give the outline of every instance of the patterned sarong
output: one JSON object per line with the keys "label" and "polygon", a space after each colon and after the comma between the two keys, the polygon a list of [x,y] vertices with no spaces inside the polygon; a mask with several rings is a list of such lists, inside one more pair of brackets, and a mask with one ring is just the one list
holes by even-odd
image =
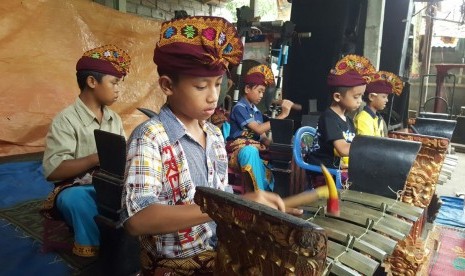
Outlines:
{"label": "patterned sarong", "polygon": [[[229,167],[236,171],[240,171],[244,173],[248,173],[252,181],[255,190],[273,190],[274,184],[274,180],[270,168],[268,168],[268,162],[261,159],[261,155],[267,152],[266,147],[258,141],[252,139],[242,138],[238,138],[227,143],[226,148],[229,158]],[[258,150],[253,150],[254,147]]]}
{"label": "patterned sarong", "polygon": [[182,276],[189,275],[213,275],[214,265],[215,264],[216,252],[212,251],[205,251],[192,257],[175,259],[174,258],[156,259],[152,259],[151,255],[144,250],[141,251],[142,275],[146,276],[163,275],[167,276],[182,275]]}

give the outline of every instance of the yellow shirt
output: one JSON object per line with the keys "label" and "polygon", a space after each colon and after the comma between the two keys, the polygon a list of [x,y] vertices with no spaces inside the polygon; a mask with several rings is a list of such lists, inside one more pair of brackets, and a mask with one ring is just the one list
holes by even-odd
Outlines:
{"label": "yellow shirt", "polygon": [[385,137],[387,133],[386,132],[384,126],[384,121],[381,116],[376,114],[365,105],[365,108],[355,116],[354,121],[355,126],[357,135],[364,135],[381,137]]}
{"label": "yellow shirt", "polygon": [[94,130],[98,129],[122,135],[124,136],[124,131],[121,119],[116,113],[105,106],[103,109],[103,115],[101,124],[99,124],[95,116],[82,101],[78,96],[76,101],[58,114],[53,120],[46,138],[46,146],[43,159],[44,176],[47,177],[65,160],[81,158],[88,156],[97,152],[94,134]]}

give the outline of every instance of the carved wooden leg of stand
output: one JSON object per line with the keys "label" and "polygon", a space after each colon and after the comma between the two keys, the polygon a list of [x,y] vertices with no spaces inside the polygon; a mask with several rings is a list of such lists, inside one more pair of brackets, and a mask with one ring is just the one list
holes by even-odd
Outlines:
{"label": "carved wooden leg of stand", "polygon": [[392,275],[413,276],[418,275],[418,273],[426,263],[428,254],[427,255],[425,244],[420,238],[415,243],[413,238],[410,236],[397,244],[396,248],[391,256],[386,260],[384,264],[387,275]]}
{"label": "carved wooden leg of stand", "polygon": [[409,236],[398,243],[392,255],[384,262],[385,270],[388,275],[417,275],[422,269],[424,265],[428,265],[428,249],[426,248],[426,244],[421,237],[426,219],[426,214],[424,210],[423,216],[416,221],[413,226]]}

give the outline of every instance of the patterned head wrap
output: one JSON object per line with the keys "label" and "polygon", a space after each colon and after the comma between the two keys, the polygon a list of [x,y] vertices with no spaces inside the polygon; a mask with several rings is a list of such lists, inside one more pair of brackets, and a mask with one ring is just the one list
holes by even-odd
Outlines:
{"label": "patterned head wrap", "polygon": [[189,75],[203,77],[218,76],[224,74],[228,65],[237,65],[241,61],[243,54],[243,46],[235,27],[223,18],[218,17],[192,16],[164,22],[161,27],[160,39],[155,48],[153,60],[157,67],[159,75],[168,74],[176,74],[181,73]]}
{"label": "patterned head wrap", "polygon": [[376,70],[368,59],[364,57],[355,55],[347,55],[336,63],[335,68],[331,69],[330,73],[327,80],[327,84],[332,87],[353,87],[368,84],[370,80],[370,75],[374,74]]}
{"label": "patterned head wrap", "polygon": [[365,94],[374,93],[383,93],[388,94],[393,93],[398,96],[402,93],[403,88],[404,84],[400,78],[396,75],[390,72],[383,71],[379,71],[372,75],[370,83],[367,85],[366,89]]}
{"label": "patterned head wrap", "polygon": [[273,74],[271,70],[268,66],[264,65],[259,65],[251,68],[247,73],[244,79],[244,83],[246,84],[253,85],[261,85],[268,86],[274,83],[274,78]]}
{"label": "patterned head wrap", "polygon": [[76,65],[76,71],[82,71],[87,70],[115,76],[120,78],[128,74],[131,61],[130,57],[127,52],[113,45],[106,45],[86,51],[83,55],[78,61]]}

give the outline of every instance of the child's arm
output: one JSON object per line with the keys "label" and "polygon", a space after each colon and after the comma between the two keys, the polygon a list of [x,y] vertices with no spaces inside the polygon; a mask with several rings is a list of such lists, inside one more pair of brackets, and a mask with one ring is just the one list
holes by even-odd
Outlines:
{"label": "child's arm", "polygon": [[[344,132],[338,122],[339,120],[336,115],[332,115],[332,112],[325,111],[320,119],[318,128],[321,133],[322,137],[325,137],[322,142],[331,143],[337,152],[340,157],[344,157],[349,155],[350,147],[350,143],[347,142]],[[353,124],[351,121],[348,124]],[[349,118],[345,120],[350,120]]]}
{"label": "child's arm", "polygon": [[273,140],[267,139],[269,138],[265,135],[267,134],[262,134],[260,137],[260,142],[267,147],[271,145],[272,141]]}
{"label": "child's arm", "polygon": [[263,135],[264,134],[271,129],[271,127],[270,122],[258,123],[257,121],[253,121],[249,123],[248,122],[247,127],[250,129],[255,133],[259,135]]}
{"label": "child's arm", "polygon": [[171,205],[153,204],[143,209],[128,219],[124,224],[124,228],[132,235],[140,235],[149,234],[154,235],[171,233],[210,221],[211,220],[207,214],[201,212],[200,208],[197,204],[185,205]]}
{"label": "child's arm", "polygon": [[[139,235],[150,234],[155,235],[175,232],[184,229],[207,222],[211,220],[207,215],[202,213],[199,206],[195,204],[177,205],[168,205],[173,202],[179,202],[181,195],[177,192],[172,192],[170,188],[165,186],[162,182],[162,173],[163,164],[167,162],[176,162],[176,160],[162,160],[161,152],[163,151],[156,141],[155,134],[151,130],[148,129],[140,131],[142,137],[132,139],[128,145],[127,159],[128,165],[126,171],[127,174],[124,186],[123,206],[129,216],[124,222],[124,226],[131,235]],[[245,195],[244,198],[284,211],[284,204],[281,198],[276,194],[259,191],[261,192],[252,193]],[[192,196],[193,190],[184,191]],[[175,178],[175,171],[168,175]],[[170,148],[166,148],[164,152],[170,152]],[[172,169],[176,171],[177,163]]]}
{"label": "child's arm", "polygon": [[288,100],[282,100],[281,107],[281,113],[275,118],[279,119],[283,119],[287,118],[290,112],[291,108],[294,104],[292,101]]}
{"label": "child's arm", "polygon": [[[271,127],[270,122],[259,123],[255,121],[253,121],[249,123],[248,122],[247,126],[258,135],[261,135],[265,133],[271,129]],[[276,118],[279,119],[285,119],[289,115],[293,102],[288,100],[283,100],[281,105],[282,111]]]}
{"label": "child's arm", "polygon": [[78,144],[76,131],[66,118],[62,117],[58,117],[53,120],[46,138],[46,146],[43,159],[44,174],[48,181],[59,181],[77,177],[94,167],[99,165],[98,155],[95,153],[85,157],[79,158],[75,158],[76,148]]}
{"label": "child's arm", "polygon": [[[168,160],[162,161],[161,154],[162,150],[154,135],[161,135],[149,129],[142,129],[128,144],[126,176],[124,187],[123,206],[130,218],[123,222],[125,228],[131,235],[156,234],[170,233],[204,223],[210,220],[208,216],[200,211],[200,207],[194,204],[188,205],[168,205],[180,200],[180,192],[170,194],[170,187],[165,187],[162,182],[163,175],[162,174],[163,162],[176,162],[174,155],[172,160]],[[177,163],[174,164],[173,170],[177,170]],[[177,172],[173,171],[172,176],[176,177]],[[171,152],[169,148],[165,151]]]}
{"label": "child's arm", "polygon": [[57,181],[72,178],[77,176],[99,165],[99,161],[97,153],[85,157],[76,159],[71,159],[62,161],[58,167],[47,177],[47,180],[52,181]]}
{"label": "child's arm", "polygon": [[[124,223],[124,228],[132,235],[147,235],[145,234],[155,235],[171,233],[210,221],[212,220],[206,213],[202,213],[199,206],[195,204],[187,205],[170,205],[154,204],[147,207],[135,214]],[[302,211],[297,209],[290,209],[286,210],[282,199],[277,194],[261,191],[245,194],[243,198],[283,211],[287,210],[289,214],[298,215],[302,214]]]}
{"label": "child's arm", "polygon": [[346,142],[344,139],[341,139],[333,141],[333,145],[336,150],[339,154],[340,158],[341,157],[349,156],[350,146],[351,144]]}

